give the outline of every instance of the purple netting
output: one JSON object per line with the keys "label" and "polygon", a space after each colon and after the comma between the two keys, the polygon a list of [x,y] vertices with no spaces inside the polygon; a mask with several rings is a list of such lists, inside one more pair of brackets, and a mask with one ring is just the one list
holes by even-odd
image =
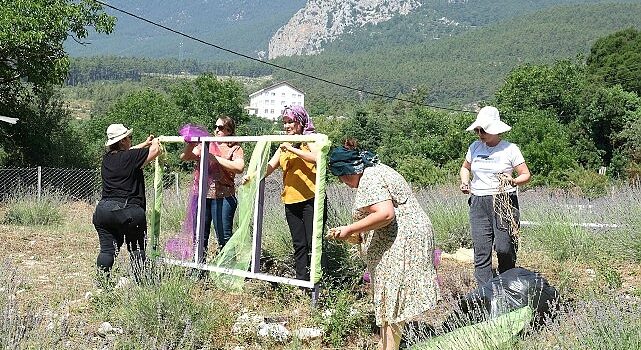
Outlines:
{"label": "purple netting", "polygon": [[[197,163],[195,167],[194,176],[194,180],[188,197],[185,218],[183,222],[181,232],[167,241],[165,247],[165,251],[169,254],[179,259],[184,260],[188,258],[193,257],[195,229],[194,224],[196,214],[198,199],[199,164]],[[184,124],[179,131],[179,135],[183,137],[187,143],[191,137],[205,137],[210,135],[206,128],[202,126],[194,124]],[[210,154],[213,148],[218,152],[218,148],[213,142],[210,147]],[[213,170],[210,163],[209,170],[210,176]],[[208,180],[208,186],[211,181],[211,175]]]}
{"label": "purple netting", "polygon": [[207,131],[206,127],[200,125],[194,124],[184,124],[179,130],[179,135],[183,137],[187,143],[189,142],[191,137],[204,137],[211,136],[209,132]]}
{"label": "purple netting", "polygon": [[188,199],[185,218],[183,222],[181,232],[167,241],[165,247],[165,251],[176,258],[183,260],[193,257],[194,245],[194,234],[195,230],[194,225],[194,221],[197,205],[197,198],[198,200],[197,192],[190,191]]}

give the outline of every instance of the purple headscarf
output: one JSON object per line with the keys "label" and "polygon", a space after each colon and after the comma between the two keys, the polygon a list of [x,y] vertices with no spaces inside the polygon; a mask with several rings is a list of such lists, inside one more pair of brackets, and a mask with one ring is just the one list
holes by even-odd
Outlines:
{"label": "purple headscarf", "polygon": [[307,112],[302,106],[298,105],[292,106],[287,106],[282,113],[283,117],[287,117],[296,120],[303,128],[303,135],[311,134],[315,133],[315,129],[312,120],[309,116]]}

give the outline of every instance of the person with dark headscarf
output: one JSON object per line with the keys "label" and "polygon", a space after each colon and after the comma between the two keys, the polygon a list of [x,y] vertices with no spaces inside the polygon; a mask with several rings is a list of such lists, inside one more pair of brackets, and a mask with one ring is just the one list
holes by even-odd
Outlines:
{"label": "person with dark headscarf", "polygon": [[[292,238],[294,251],[296,279],[309,280],[310,276],[315,193],[316,185],[316,161],[319,150],[315,143],[295,143],[283,142],[278,148],[268,163],[266,171],[268,177],[275,169],[281,168],[283,172],[283,190],[281,197],[285,205],[285,214]],[[314,125],[306,110],[302,106],[296,105],[284,109],[282,116],[283,127],[286,135],[305,135],[315,133]]]}
{"label": "person with dark headscarf", "polygon": [[381,349],[398,349],[404,323],[416,319],[425,312],[435,306],[440,297],[433,257],[434,243],[431,221],[420,205],[407,182],[398,172],[379,162],[377,156],[367,151],[359,151],[354,140],[348,140],[343,147],[336,148],[330,153],[329,166],[330,171],[349,187],[357,189],[352,212],[354,222],[348,225],[330,229],[327,237],[360,244],[360,250],[369,270],[374,299],[376,324],[381,328]]}

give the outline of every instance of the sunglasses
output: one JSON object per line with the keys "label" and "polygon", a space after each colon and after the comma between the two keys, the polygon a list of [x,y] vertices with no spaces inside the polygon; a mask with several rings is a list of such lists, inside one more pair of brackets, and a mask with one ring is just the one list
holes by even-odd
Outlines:
{"label": "sunglasses", "polygon": [[218,130],[224,130],[222,131],[229,130],[224,126],[226,125],[215,125],[215,129]]}
{"label": "sunglasses", "polygon": [[474,130],[476,134],[486,134],[486,131],[482,128],[475,128]]}

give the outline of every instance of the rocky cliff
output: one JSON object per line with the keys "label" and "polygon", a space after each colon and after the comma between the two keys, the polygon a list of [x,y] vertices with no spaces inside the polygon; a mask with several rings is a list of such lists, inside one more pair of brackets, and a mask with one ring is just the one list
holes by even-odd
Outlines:
{"label": "rocky cliff", "polygon": [[350,30],[367,24],[375,24],[386,21],[397,15],[404,15],[421,6],[421,2],[417,0],[309,0],[305,7],[300,10],[290,19],[288,23],[279,29],[269,41],[269,58],[274,58],[280,56],[287,56],[318,53],[323,50],[322,45],[335,39],[341,34],[350,32]]}

